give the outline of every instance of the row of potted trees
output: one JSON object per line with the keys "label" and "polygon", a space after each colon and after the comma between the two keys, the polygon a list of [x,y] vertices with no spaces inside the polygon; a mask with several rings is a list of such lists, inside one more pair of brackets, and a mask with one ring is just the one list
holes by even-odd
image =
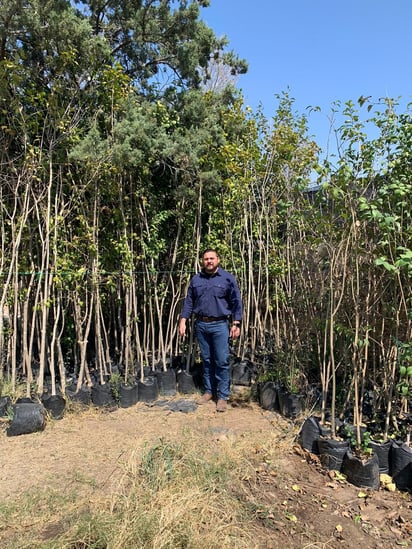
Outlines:
{"label": "row of potted trees", "polygon": [[91,374],[92,385],[81,384],[80,388],[75,379],[66,387],[65,394],[58,392],[52,395],[47,386],[42,396],[21,397],[14,401],[8,395],[0,398],[0,416],[9,420],[9,424],[6,432],[8,436],[13,436],[31,433],[45,429],[47,415],[54,419],[61,419],[64,415],[68,401],[99,407],[111,408],[120,407],[125,408],[130,407],[140,402],[155,402],[160,396],[167,397],[174,397],[177,393],[190,394],[198,390],[200,377],[196,370],[188,372],[185,368],[159,367],[153,370],[145,370],[144,375],[134,378],[128,377],[127,382],[120,373],[113,373],[109,376],[102,377],[98,374]]}
{"label": "row of potted trees", "polygon": [[[334,433],[331,427],[330,417],[326,416],[322,423],[320,416],[310,415],[302,422],[298,438],[300,445],[309,452],[318,456],[322,466],[330,470],[335,470],[345,475],[348,481],[356,486],[374,489],[379,489],[382,474],[391,477],[395,486],[401,490],[412,490],[412,449],[410,439],[412,428],[412,414],[403,413],[397,420],[398,431],[389,437],[384,437],[384,427],[377,422],[363,425],[354,425],[349,418],[334,418]],[[305,397],[301,394],[291,393],[272,380],[259,385],[259,402],[264,409],[276,411],[291,419],[300,418],[305,410],[315,408],[320,395],[315,391]]]}
{"label": "row of potted trees", "polygon": [[[31,433],[45,428],[47,415],[54,419],[60,419],[64,416],[67,400],[98,407],[113,408],[117,407],[128,408],[140,402],[153,403],[161,397],[173,397],[177,394],[191,394],[202,389],[201,364],[182,356],[168,360],[164,363],[160,362],[153,368],[143,367],[136,368],[137,375],[118,371],[114,367],[110,376],[97,370],[90,370],[90,383],[79,384],[77,380],[73,378],[66,386],[64,395],[57,391],[52,392],[51,383],[49,388],[46,384],[44,392],[41,396],[22,397],[13,402],[10,397],[6,396],[0,399],[0,416],[9,418],[9,425],[7,431],[8,436],[12,436]],[[231,357],[231,367],[233,384],[238,385],[249,386],[253,383],[255,373],[253,365],[250,361]]]}

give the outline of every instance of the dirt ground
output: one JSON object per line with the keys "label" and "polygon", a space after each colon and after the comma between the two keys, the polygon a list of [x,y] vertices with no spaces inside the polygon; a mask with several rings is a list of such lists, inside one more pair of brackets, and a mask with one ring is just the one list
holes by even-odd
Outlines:
{"label": "dirt ground", "polygon": [[[327,547],[339,547],[362,546],[366,548],[412,547],[412,494],[386,491],[382,488],[376,491],[367,492],[336,478],[329,472],[321,469],[318,463],[298,447],[294,440],[300,422],[293,423],[274,412],[265,411],[253,402],[242,405],[234,401],[225,413],[217,413],[213,402],[189,412],[173,411],[167,407],[140,403],[130,408],[107,411],[89,409],[76,413],[66,413],[62,420],[49,420],[44,431],[32,434],[12,437],[7,437],[4,423],[0,435],[0,482],[1,490],[0,505],[20,501],[30,491],[51,488],[64,491],[79,487],[92,495],[98,492],[110,492],[116,485],[123,471],[123,465],[130,453],[163,437],[177,441],[188,429],[195,431],[207,444],[217,444],[226,437],[269,436],[282,450],[269,468],[263,463],[256,462],[257,483],[250,484],[248,497],[266,509],[264,518],[256,510],[256,520],[268,524],[268,537],[255,546],[260,548]],[[0,546],[6,547],[8,524],[0,524]],[[195,400],[196,396],[187,396],[185,400]]]}

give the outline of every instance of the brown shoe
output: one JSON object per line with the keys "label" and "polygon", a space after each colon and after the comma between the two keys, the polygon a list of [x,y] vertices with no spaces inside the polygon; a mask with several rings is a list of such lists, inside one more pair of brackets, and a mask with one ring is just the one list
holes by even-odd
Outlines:
{"label": "brown shoe", "polygon": [[212,394],[208,393],[204,393],[200,399],[198,400],[197,400],[196,404],[201,405],[205,404],[211,400],[212,398]]}
{"label": "brown shoe", "polygon": [[217,401],[217,405],[216,408],[217,412],[225,412],[227,409],[227,401],[222,399],[220,399]]}

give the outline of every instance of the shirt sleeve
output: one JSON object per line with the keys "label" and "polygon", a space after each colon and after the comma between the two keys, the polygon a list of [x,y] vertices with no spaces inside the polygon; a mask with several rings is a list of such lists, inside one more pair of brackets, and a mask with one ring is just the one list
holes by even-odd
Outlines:
{"label": "shirt sleeve", "polygon": [[183,305],[182,311],[180,317],[186,319],[190,318],[191,315],[193,311],[193,289],[192,280],[189,285],[188,289]]}

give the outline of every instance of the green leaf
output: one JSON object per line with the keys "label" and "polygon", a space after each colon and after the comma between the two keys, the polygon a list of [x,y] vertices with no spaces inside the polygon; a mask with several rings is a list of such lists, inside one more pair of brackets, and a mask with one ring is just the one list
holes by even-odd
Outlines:
{"label": "green leaf", "polygon": [[378,266],[383,266],[387,271],[392,272],[396,272],[397,270],[395,266],[387,261],[387,258],[383,257],[381,257],[375,260],[375,265]]}

